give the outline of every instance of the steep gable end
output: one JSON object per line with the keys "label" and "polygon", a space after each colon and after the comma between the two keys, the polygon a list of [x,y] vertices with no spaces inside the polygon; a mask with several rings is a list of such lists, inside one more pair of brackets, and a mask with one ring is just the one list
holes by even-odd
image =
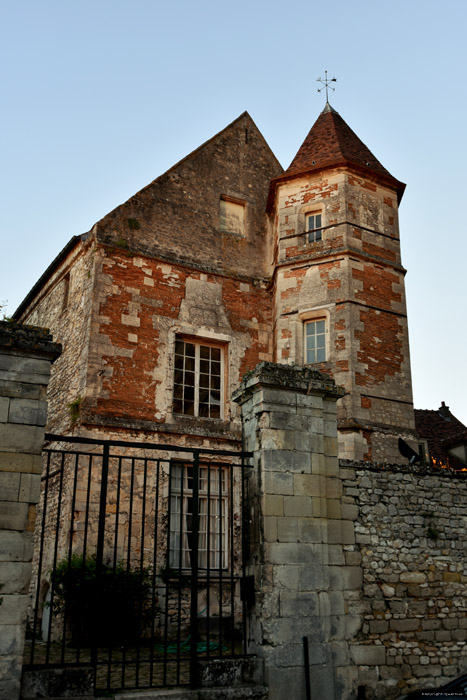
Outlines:
{"label": "steep gable end", "polygon": [[[264,263],[261,251],[266,244],[267,233],[266,202],[270,179],[283,172],[280,165],[250,116],[245,112],[239,118],[101,220],[96,226],[98,240],[107,243],[118,241],[130,250],[205,267],[218,271],[241,271],[248,276],[262,274]],[[242,226],[225,226],[222,202],[228,202],[239,208]]]}

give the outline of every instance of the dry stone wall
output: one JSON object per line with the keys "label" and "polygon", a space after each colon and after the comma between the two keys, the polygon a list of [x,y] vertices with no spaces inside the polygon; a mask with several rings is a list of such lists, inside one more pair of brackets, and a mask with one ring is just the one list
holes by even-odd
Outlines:
{"label": "dry stone wall", "polygon": [[363,586],[360,599],[347,601],[347,614],[361,613],[361,626],[356,636],[353,658],[358,668],[358,684],[366,687],[366,698],[392,698],[415,687],[425,687],[446,681],[467,669],[466,643],[467,639],[467,473],[398,466],[382,467],[340,460],[343,489],[342,503],[358,507],[358,518],[355,524],[356,544],[348,547],[361,556]]}

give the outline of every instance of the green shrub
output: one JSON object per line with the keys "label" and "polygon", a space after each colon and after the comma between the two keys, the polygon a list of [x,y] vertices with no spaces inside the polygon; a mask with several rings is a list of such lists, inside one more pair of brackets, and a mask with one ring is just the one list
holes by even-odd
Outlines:
{"label": "green shrub", "polygon": [[150,568],[135,568],[129,569],[121,562],[114,567],[107,564],[102,565],[100,576],[97,575],[96,558],[73,555],[69,563],[68,559],[60,561],[52,575],[52,582],[54,589],[53,615],[63,614],[70,632],[72,645],[81,646],[119,646],[131,644],[142,635],[150,619],[152,607],[151,594],[152,575]]}

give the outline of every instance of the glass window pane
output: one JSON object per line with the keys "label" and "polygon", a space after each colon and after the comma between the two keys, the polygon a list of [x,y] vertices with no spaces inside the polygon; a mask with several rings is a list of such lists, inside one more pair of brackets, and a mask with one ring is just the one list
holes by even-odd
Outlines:
{"label": "glass window pane", "polygon": [[221,367],[220,362],[214,362],[214,360],[211,364],[211,374],[216,376],[220,376],[220,369]]}
{"label": "glass window pane", "polygon": [[209,409],[209,405],[205,403],[200,403],[199,408],[199,417],[211,417],[210,414]]}
{"label": "glass window pane", "polygon": [[209,359],[210,355],[210,348],[207,346],[200,346],[200,358],[203,359]]}
{"label": "glass window pane", "polygon": [[194,386],[195,380],[195,376],[194,372],[185,372],[184,379],[184,383],[189,386]]}
{"label": "glass window pane", "polygon": [[175,399],[173,403],[173,412],[176,413],[183,413],[183,402],[179,399]]}
{"label": "glass window pane", "polygon": [[321,348],[317,350],[317,361],[319,362],[323,362],[326,360],[325,353],[325,349],[323,348]]}
{"label": "glass window pane", "polygon": [[185,354],[184,353],[184,348],[185,344],[184,341],[180,340],[176,340],[175,345],[175,353],[181,355]]}
{"label": "glass window pane", "polygon": [[321,227],[321,214],[316,214],[315,217],[315,228],[317,228]]}
{"label": "glass window pane", "polygon": [[321,321],[317,321],[316,324],[317,333],[324,333],[325,331],[325,321],[323,320],[319,320]]}
{"label": "glass window pane", "polygon": [[200,360],[200,372],[208,374],[209,372],[209,368],[210,364],[208,360]]}
{"label": "glass window pane", "polygon": [[221,356],[221,352],[220,348],[211,348],[211,359],[216,361],[220,362]]}
{"label": "glass window pane", "polygon": [[185,354],[190,357],[195,357],[195,345],[192,343],[185,343]]}
{"label": "glass window pane", "polygon": [[182,355],[175,355],[175,368],[178,369],[183,369],[184,363],[184,359]]}
{"label": "glass window pane", "polygon": [[186,357],[185,360],[185,370],[189,371],[194,372],[195,368],[195,359],[190,357]]}
{"label": "glass window pane", "polygon": [[200,383],[199,381],[200,387],[204,387],[208,388],[209,386],[209,375],[207,374],[201,374],[200,377]]}

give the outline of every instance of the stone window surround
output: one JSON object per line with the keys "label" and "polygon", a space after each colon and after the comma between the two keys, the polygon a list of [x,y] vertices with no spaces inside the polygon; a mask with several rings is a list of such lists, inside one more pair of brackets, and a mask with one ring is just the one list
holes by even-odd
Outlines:
{"label": "stone window surround", "polygon": [[[169,412],[173,419],[213,421],[220,422],[224,422],[228,420],[229,413],[226,395],[226,389],[229,385],[230,351],[231,337],[225,334],[212,332],[206,329],[199,330],[187,324],[174,326],[169,332],[168,339],[168,353],[169,361],[167,364],[168,378],[168,382],[167,386],[170,387],[170,395]],[[175,342],[177,338],[192,342],[199,345],[203,344],[221,348],[222,353],[221,390],[221,415],[220,419],[214,418],[201,418],[184,414],[173,413],[174,366],[175,350]]]}
{"label": "stone window surround", "polygon": [[[315,205],[309,202],[306,204],[301,206],[297,214],[297,233],[308,233],[307,228],[307,216],[319,214],[321,215],[321,229],[325,228],[326,224],[325,208],[323,204],[317,202]],[[302,241],[303,245],[314,245],[317,241],[309,242],[308,235],[302,235]],[[324,229],[322,233],[322,240],[324,239]]]}

